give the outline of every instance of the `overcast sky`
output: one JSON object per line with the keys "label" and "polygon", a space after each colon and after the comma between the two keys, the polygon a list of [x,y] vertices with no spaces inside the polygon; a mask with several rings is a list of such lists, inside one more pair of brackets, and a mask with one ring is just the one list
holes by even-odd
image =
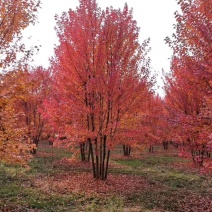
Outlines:
{"label": "overcast sky", "polygon": [[[152,49],[150,55],[152,61],[151,65],[156,72],[161,73],[162,68],[167,72],[169,71],[169,67],[170,63],[169,59],[172,55],[172,51],[169,49],[168,45],[165,44],[164,40],[166,36],[171,37],[174,31],[173,26],[175,24],[174,13],[178,8],[177,5],[176,0],[97,0],[98,5],[103,9],[110,6],[113,6],[113,8],[123,8],[126,1],[127,5],[128,3],[129,8],[133,8],[133,16],[137,23],[140,28],[140,38],[139,38],[141,42],[149,37],[150,37],[151,41],[150,45]],[[49,57],[53,56],[54,52],[54,45],[59,43],[54,29],[55,25],[55,21],[54,18],[55,14],[61,15],[60,14],[69,10],[69,8],[75,9],[79,4],[78,0],[41,0],[42,4],[38,14],[38,19],[39,23],[32,27],[33,26],[28,27],[24,32],[24,36],[27,37],[31,36],[31,39],[27,41],[29,44],[38,45],[42,45],[38,54],[34,56],[34,60],[33,65],[43,65],[46,69],[49,65]]]}

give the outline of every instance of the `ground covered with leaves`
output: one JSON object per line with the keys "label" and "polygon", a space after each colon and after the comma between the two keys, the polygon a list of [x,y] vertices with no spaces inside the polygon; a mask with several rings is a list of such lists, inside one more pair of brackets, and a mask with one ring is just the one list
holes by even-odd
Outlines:
{"label": "ground covered with leaves", "polygon": [[94,180],[92,176],[91,163],[82,163],[77,160],[70,160],[71,155],[69,151],[52,147],[48,147],[47,142],[42,142],[38,150],[38,154],[34,157],[30,163],[30,169],[16,166],[0,165],[0,211],[7,212],[25,212],[29,211],[33,212],[74,211],[140,211],[151,211],[155,212],[170,211],[180,211],[184,212],[189,211],[206,211],[210,212],[212,207],[212,179],[210,175],[205,176],[200,174],[199,167],[194,166],[188,159],[182,159],[177,156],[177,150],[172,146],[167,150],[163,150],[161,146],[157,147],[154,153],[142,152],[135,154],[132,153],[132,157],[123,157],[121,149],[114,150],[111,158],[109,170],[108,180],[104,181]]}

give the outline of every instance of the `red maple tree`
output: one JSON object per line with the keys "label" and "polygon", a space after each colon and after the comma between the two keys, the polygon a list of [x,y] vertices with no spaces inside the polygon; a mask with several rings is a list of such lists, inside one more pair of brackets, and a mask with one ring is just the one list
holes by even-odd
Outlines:
{"label": "red maple tree", "polygon": [[62,143],[70,145],[74,147],[74,144],[80,145],[81,158],[85,161],[86,145],[88,149],[88,156],[91,160],[93,169],[93,177],[99,179],[107,179],[108,166],[111,148],[116,144],[117,138],[120,127],[125,120],[126,114],[138,109],[143,101],[143,97],[148,85],[147,81],[148,77],[148,63],[141,68],[141,64],[147,51],[148,41],[144,42],[142,46],[138,43],[138,37],[139,29],[132,15],[126,4],[123,10],[119,9],[108,8],[104,11],[99,8],[95,0],[80,0],[80,6],[75,10],[71,10],[60,17],[57,17],[57,33],[60,40],[60,44],[55,50],[56,55],[52,62],[52,68],[53,91],[46,103],[46,108],[48,108],[46,115],[52,128],[52,131],[67,137]]}
{"label": "red maple tree", "polygon": [[210,156],[210,151],[208,152],[207,144],[210,140],[211,128],[211,106],[212,61],[212,44],[211,46],[212,28],[211,22],[212,16],[212,2],[209,0],[196,0],[192,1],[177,1],[181,8],[182,13],[175,13],[177,22],[176,29],[176,34],[173,40],[167,39],[167,42],[172,46],[174,53],[172,64],[172,81],[169,77],[168,81],[166,102],[170,115],[170,120],[172,127],[172,131],[174,139],[186,144],[192,153],[194,161],[202,165],[204,159]]}

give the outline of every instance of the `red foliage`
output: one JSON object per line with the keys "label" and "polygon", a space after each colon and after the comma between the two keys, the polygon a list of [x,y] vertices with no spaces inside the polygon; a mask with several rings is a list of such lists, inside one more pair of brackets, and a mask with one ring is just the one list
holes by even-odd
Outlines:
{"label": "red foliage", "polygon": [[[59,137],[65,135],[71,146],[77,145],[80,146],[82,160],[86,159],[85,152],[88,147],[88,158],[92,158],[94,177],[105,179],[107,176],[107,168],[111,148],[116,145],[119,137],[123,131],[120,130],[125,122],[130,122],[131,117],[128,118],[132,111],[138,111],[148,93],[149,85],[148,81],[149,69],[148,61],[145,65],[145,57],[147,50],[148,41],[145,41],[141,47],[138,42],[138,27],[132,16],[132,11],[130,11],[126,5],[123,10],[116,10],[111,7],[103,11],[99,8],[94,0],[80,0],[80,6],[74,11],[70,10],[68,13],[64,13],[61,18],[57,17],[57,33],[60,40],[60,44],[55,51],[56,56],[52,61],[52,77],[53,81],[52,94],[46,102],[45,107],[48,108],[46,115],[52,128],[52,131],[57,133]],[[131,134],[135,134],[136,129],[130,129],[124,128],[125,136]]]}
{"label": "red foliage", "polygon": [[206,158],[210,161],[209,156],[212,152],[206,148],[211,132],[212,116],[211,112],[212,106],[211,96],[212,70],[212,58],[211,31],[212,27],[211,22],[212,2],[209,0],[195,0],[193,1],[180,1],[178,2],[181,7],[182,14],[175,13],[176,19],[178,23],[176,27],[176,36],[174,36],[174,40],[167,39],[167,42],[173,47],[174,53],[172,64],[172,74],[167,79],[168,83],[166,89],[167,95],[165,100],[166,102],[166,107],[169,114],[170,134],[172,136],[172,140],[181,144],[189,148],[194,162],[203,165]]}

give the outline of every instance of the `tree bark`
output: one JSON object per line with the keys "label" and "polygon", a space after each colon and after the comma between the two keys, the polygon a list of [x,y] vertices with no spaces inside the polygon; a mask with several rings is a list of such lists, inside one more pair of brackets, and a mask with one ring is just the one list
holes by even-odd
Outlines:
{"label": "tree bark", "polygon": [[131,150],[131,149],[130,145],[123,145],[124,156],[130,156]]}

